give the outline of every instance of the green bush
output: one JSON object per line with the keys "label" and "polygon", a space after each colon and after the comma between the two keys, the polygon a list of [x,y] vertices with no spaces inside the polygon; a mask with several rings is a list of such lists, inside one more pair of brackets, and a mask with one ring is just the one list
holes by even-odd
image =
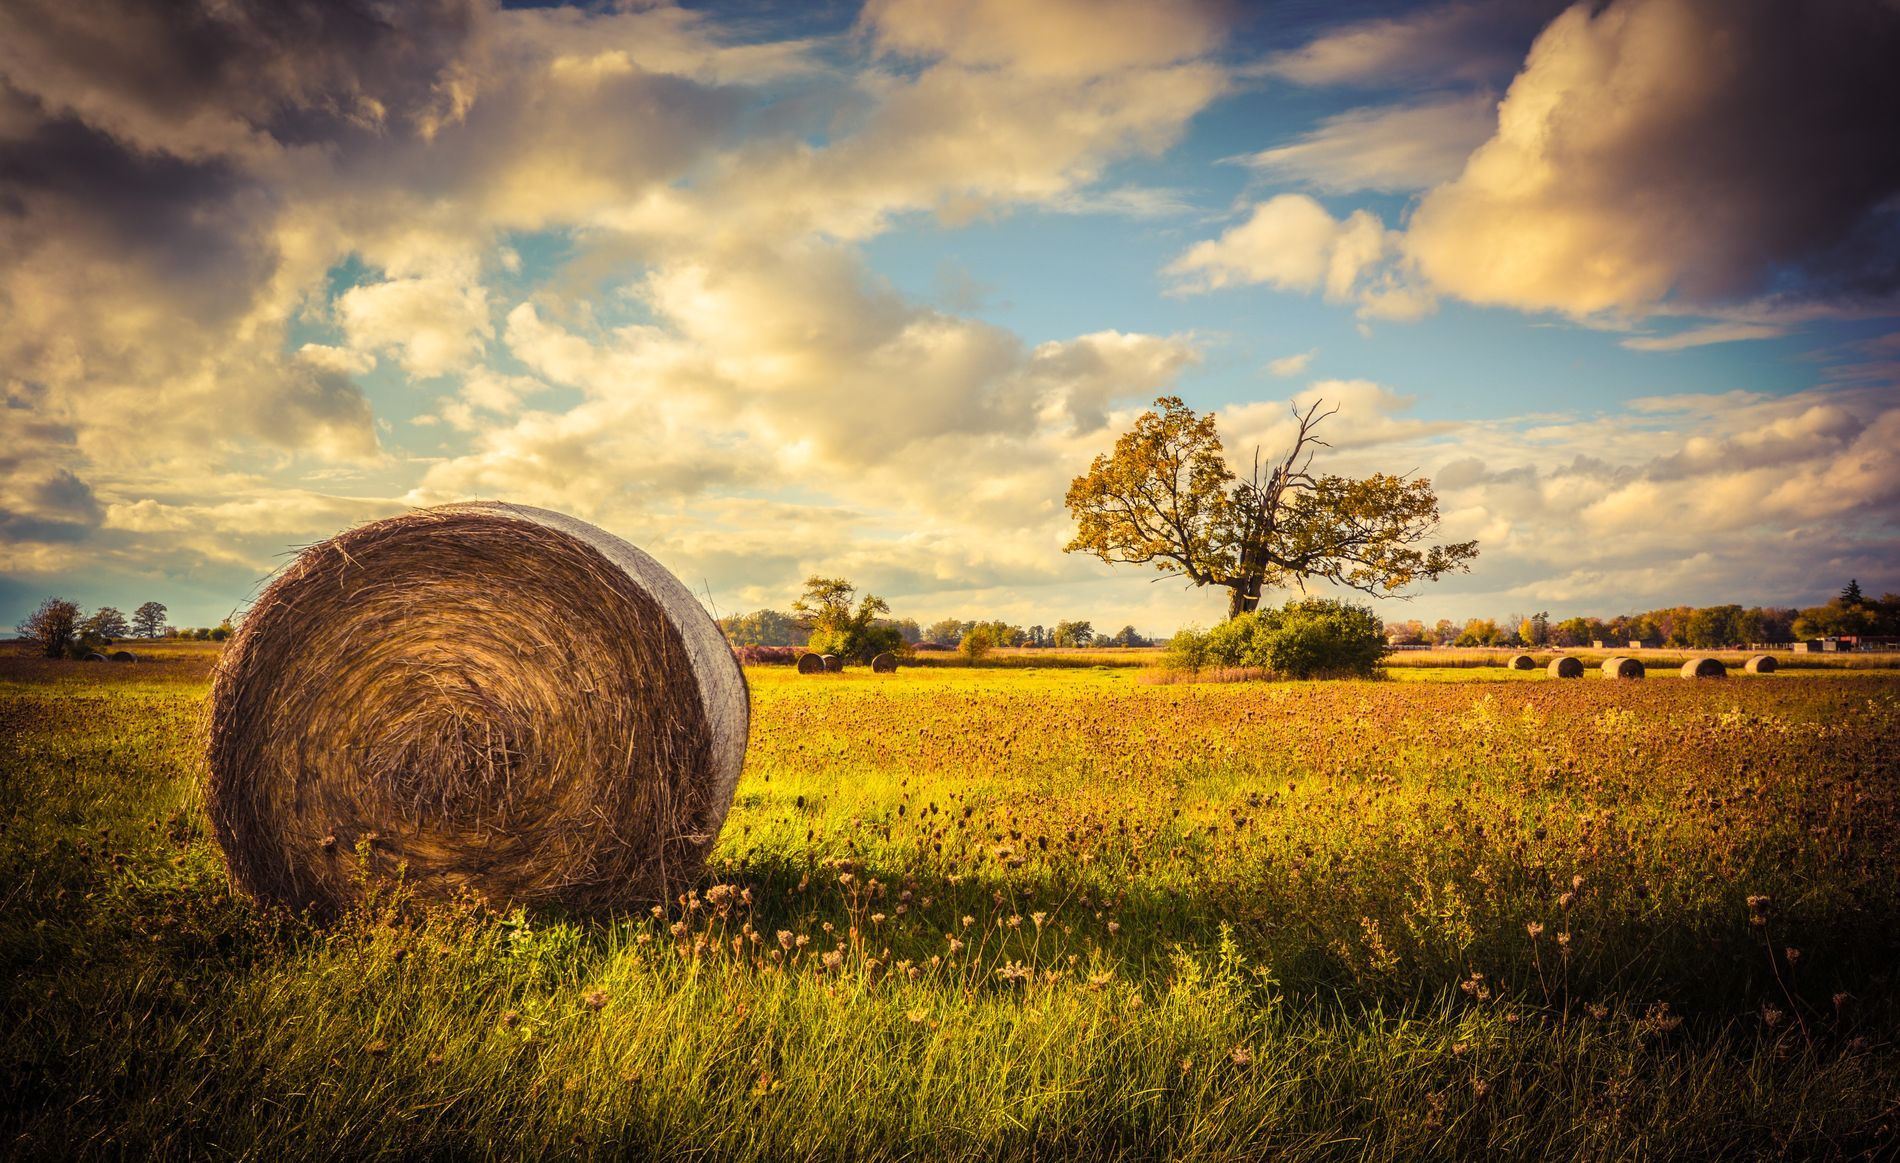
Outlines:
{"label": "green bush", "polygon": [[1262,668],[1287,678],[1372,676],[1387,649],[1382,622],[1370,609],[1330,599],[1311,598],[1289,602],[1284,608],[1242,614],[1208,631],[1182,630],[1170,643],[1167,664],[1195,671],[1209,666],[1236,668]]}

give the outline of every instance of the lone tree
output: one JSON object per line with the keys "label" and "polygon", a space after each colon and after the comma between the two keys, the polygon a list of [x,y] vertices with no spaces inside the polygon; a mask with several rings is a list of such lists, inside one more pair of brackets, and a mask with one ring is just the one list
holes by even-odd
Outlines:
{"label": "lone tree", "polygon": [[159,637],[165,624],[167,608],[164,604],[154,601],[147,601],[137,608],[133,615],[132,624],[134,630],[140,637],[153,638]]}
{"label": "lone tree", "polygon": [[35,644],[44,656],[51,658],[62,658],[75,635],[80,607],[76,603],[55,597],[48,597],[37,610],[17,626],[19,637]]}
{"label": "lone tree", "polygon": [[1378,473],[1362,479],[1312,473],[1315,450],[1328,444],[1314,435],[1315,427],[1338,409],[1322,411],[1322,401],[1293,412],[1299,430],[1287,455],[1263,475],[1257,451],[1251,477],[1239,480],[1226,462],[1213,416],[1199,416],[1176,396],[1158,398],[1108,453],[1096,457],[1087,473],[1073,479],[1065,501],[1079,528],[1065,551],[1091,553],[1111,563],[1152,564],[1161,572],[1185,577],[1198,586],[1217,585],[1230,590],[1230,618],[1256,609],[1263,589],[1319,578],[1366,593],[1393,594],[1412,584],[1464,569],[1477,554],[1476,541],[1427,546],[1440,521],[1436,497],[1427,478]]}
{"label": "lone tree", "polygon": [[882,652],[902,653],[906,646],[901,632],[892,626],[876,624],[877,615],[889,612],[889,606],[882,598],[867,594],[852,611],[852,600],[857,588],[844,579],[813,575],[806,580],[806,592],[794,604],[794,611],[810,620],[812,628],[807,648],[815,653],[835,655],[842,659],[865,662]]}

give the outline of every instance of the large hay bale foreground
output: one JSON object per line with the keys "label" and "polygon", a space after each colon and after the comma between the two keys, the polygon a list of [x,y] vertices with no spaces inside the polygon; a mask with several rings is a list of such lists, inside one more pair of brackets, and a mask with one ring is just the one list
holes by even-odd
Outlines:
{"label": "large hay bale foreground", "polygon": [[821,658],[824,670],[828,673],[840,673],[843,668],[843,661],[838,656],[830,654],[823,654]]}
{"label": "large hay bale foreground", "polygon": [[1580,659],[1570,656],[1563,656],[1555,659],[1549,664],[1547,671],[1548,677],[1568,679],[1579,678],[1583,675],[1585,668],[1583,663]]}
{"label": "large hay bale foreground", "polygon": [[1763,654],[1751,657],[1745,664],[1745,672],[1752,674],[1772,674],[1778,669],[1778,663],[1775,656]]}
{"label": "large hay bale foreground", "polygon": [[1605,660],[1601,667],[1604,677],[1615,679],[1639,679],[1645,676],[1645,666],[1640,662],[1629,657],[1616,656]]}
{"label": "large hay bale foreground", "polygon": [[895,673],[898,664],[896,656],[890,652],[881,652],[873,657],[871,661],[871,667],[874,673]]}
{"label": "large hay bale foreground", "polygon": [[1680,673],[1683,678],[1726,678],[1727,670],[1725,664],[1713,657],[1702,656],[1688,659],[1681,667]]}
{"label": "large hay bale foreground", "polygon": [[1527,654],[1519,654],[1512,657],[1509,661],[1510,669],[1527,671],[1536,669],[1537,665],[1533,657]]}
{"label": "large hay bale foreground", "polygon": [[420,896],[439,899],[473,891],[497,905],[554,903],[591,912],[666,899],[695,873],[724,821],[743,760],[749,712],[744,676],[715,623],[680,582],[639,549],[582,521],[544,510],[487,502],[425,510],[359,527],[308,549],[264,591],[227,647],[215,677],[209,712],[207,808],[236,886],[262,901],[335,914],[358,897],[365,873],[391,877],[405,865],[404,882]]}
{"label": "large hay bale foreground", "polygon": [[796,665],[797,673],[805,675],[824,673],[826,669],[823,656],[808,652],[799,657]]}

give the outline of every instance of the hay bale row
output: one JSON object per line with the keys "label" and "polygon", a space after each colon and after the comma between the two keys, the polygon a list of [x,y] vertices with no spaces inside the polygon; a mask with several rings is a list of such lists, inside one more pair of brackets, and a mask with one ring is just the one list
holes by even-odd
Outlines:
{"label": "hay bale row", "polygon": [[1778,661],[1771,655],[1762,654],[1751,657],[1745,664],[1745,672],[1752,674],[1773,674],[1778,668]]}
{"label": "hay bale row", "polygon": [[894,673],[897,669],[897,659],[895,655],[889,652],[881,652],[872,658],[871,667],[874,673]]}
{"label": "hay bale row", "polygon": [[1527,671],[1537,669],[1537,664],[1534,658],[1527,654],[1518,654],[1511,658],[1508,665],[1511,669]]}
{"label": "hay bale row", "polygon": [[1583,675],[1585,668],[1581,660],[1572,656],[1561,656],[1551,661],[1547,668],[1547,675],[1552,678],[1569,679],[1579,678]]}
{"label": "hay bale row", "polygon": [[843,666],[843,661],[838,656],[831,654],[823,654],[822,659],[823,670],[828,673],[841,673]]}
{"label": "hay bale row", "polygon": [[1683,678],[1726,678],[1728,668],[1718,659],[1706,656],[1689,658],[1681,666],[1680,673]]}
{"label": "hay bale row", "polygon": [[743,759],[750,707],[743,673],[714,621],[676,578],[636,547],[581,521],[545,510],[486,502],[425,510],[361,526],[308,549],[270,583],[230,642],[216,673],[208,713],[206,807],[236,886],[258,900],[335,916],[359,898],[366,879],[403,873],[406,888],[428,900],[476,893],[497,906],[555,904],[589,913],[625,909],[669,898],[692,879],[725,820]]}
{"label": "hay bale row", "polygon": [[807,652],[799,656],[796,666],[797,672],[802,675],[808,675],[824,673],[826,669],[823,657],[817,654]]}
{"label": "hay bale row", "polygon": [[1644,677],[1646,672],[1644,665],[1638,660],[1622,656],[1614,656],[1602,662],[1601,669],[1604,677],[1615,679],[1639,679]]}
{"label": "hay bale row", "polygon": [[127,650],[119,650],[112,653],[109,657],[109,661],[123,663],[134,663],[140,660],[134,652]]}

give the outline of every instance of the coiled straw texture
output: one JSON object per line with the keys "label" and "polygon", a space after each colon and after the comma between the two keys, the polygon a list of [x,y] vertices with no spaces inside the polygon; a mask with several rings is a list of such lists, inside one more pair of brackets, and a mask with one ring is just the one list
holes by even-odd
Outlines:
{"label": "coiled straw texture", "polygon": [[679,581],[639,549],[588,524],[545,510],[484,502],[425,510],[362,526],[306,550],[255,602],[218,666],[209,709],[206,802],[235,885],[261,901],[336,915],[360,895],[366,880],[396,877],[425,899],[475,894],[494,904],[556,905],[594,913],[664,901],[697,872],[727,813],[743,760],[749,710],[744,676],[714,622]]}

